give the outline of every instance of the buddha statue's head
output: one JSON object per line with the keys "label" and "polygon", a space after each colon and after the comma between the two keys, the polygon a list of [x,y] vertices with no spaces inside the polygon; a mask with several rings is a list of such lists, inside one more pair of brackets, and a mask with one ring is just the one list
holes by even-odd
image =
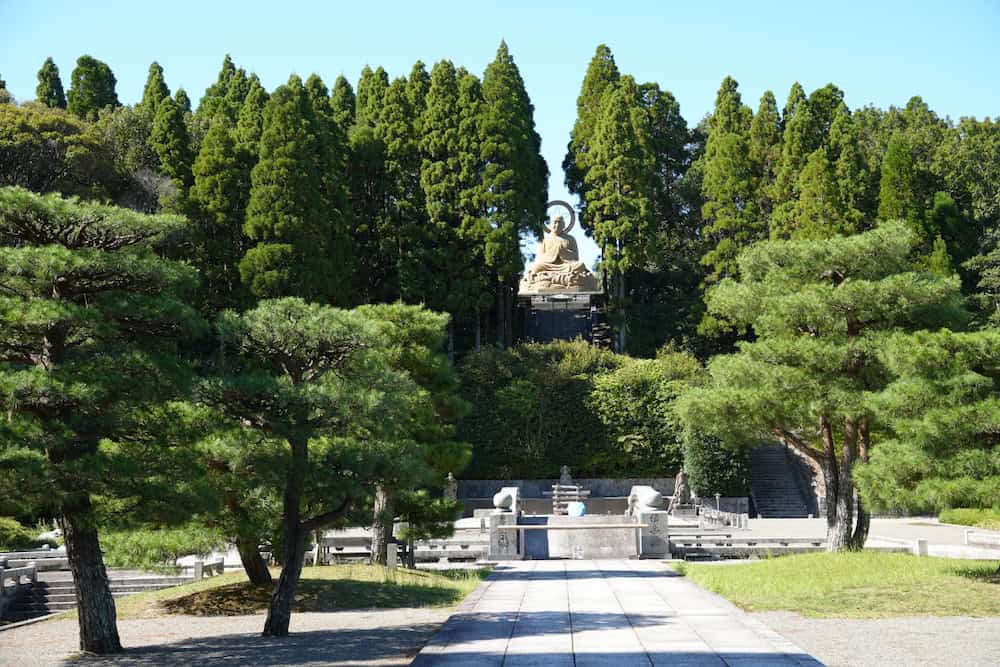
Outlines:
{"label": "buddha statue's head", "polygon": [[559,235],[565,230],[565,220],[563,216],[558,214],[553,214],[550,219],[550,223],[549,228],[552,234]]}

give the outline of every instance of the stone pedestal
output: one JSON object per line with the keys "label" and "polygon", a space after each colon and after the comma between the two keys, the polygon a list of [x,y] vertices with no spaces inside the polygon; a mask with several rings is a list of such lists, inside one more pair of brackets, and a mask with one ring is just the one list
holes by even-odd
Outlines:
{"label": "stone pedestal", "polygon": [[637,516],[640,524],[648,524],[648,528],[639,528],[639,558],[670,558],[668,518],[670,513],[660,510],[648,512],[640,512]]}
{"label": "stone pedestal", "polygon": [[488,516],[490,540],[488,556],[489,560],[516,560],[521,558],[518,546],[518,530],[498,530],[498,526],[517,526],[517,515],[513,513],[495,513]]}

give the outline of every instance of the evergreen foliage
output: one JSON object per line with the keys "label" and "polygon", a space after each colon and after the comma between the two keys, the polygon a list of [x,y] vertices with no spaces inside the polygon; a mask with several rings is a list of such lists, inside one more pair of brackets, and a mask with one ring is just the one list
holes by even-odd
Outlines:
{"label": "evergreen foliage", "polygon": [[36,88],[36,98],[38,102],[52,108],[64,109],[68,106],[58,68],[50,56],[45,61],[37,74],[38,84]]}
{"label": "evergreen foliage", "polygon": [[84,55],[79,58],[71,76],[71,85],[68,95],[67,109],[77,117],[92,119],[96,118],[98,112],[106,106],[117,107],[119,103],[116,91],[116,78],[107,64],[88,55]]}
{"label": "evergreen foliage", "polygon": [[826,240],[778,241],[760,243],[740,255],[740,281],[727,279],[708,293],[708,309],[732,321],[752,327],[757,340],[741,344],[738,354],[717,357],[708,365],[712,380],[708,386],[694,389],[682,398],[681,410],[689,429],[737,443],[776,437],[808,459],[822,474],[827,505],[828,549],[860,549],[867,535],[868,511],[863,502],[855,518],[853,470],[867,463],[871,451],[879,446],[879,418],[875,398],[888,382],[882,356],[891,336],[903,337],[916,351],[921,344],[920,328],[962,324],[958,279],[913,270],[913,252],[918,238],[903,222],[886,222],[874,230],[849,237],[834,237]]}
{"label": "evergreen foliage", "polygon": [[186,465],[187,458],[173,449],[163,416],[171,411],[167,403],[185,378],[185,367],[178,355],[178,341],[201,333],[201,322],[183,300],[196,279],[191,268],[159,258],[151,247],[157,240],[184,225],[184,219],[172,216],[148,216],[113,207],[61,199],[58,195],[36,195],[19,188],[0,189],[0,280],[6,287],[0,304],[2,404],[7,417],[0,426],[0,486],[5,496],[14,496],[40,514],[61,516],[79,607],[81,649],[100,653],[120,651],[112,599],[100,553],[96,512],[107,508],[122,517],[140,506],[148,517],[163,513],[191,511],[176,500],[199,484]]}
{"label": "evergreen foliage", "polygon": [[153,123],[149,141],[150,146],[159,159],[161,171],[172,179],[182,198],[192,183],[191,169],[193,161],[191,142],[183,112],[170,97],[165,97],[159,102]]}
{"label": "evergreen foliage", "polygon": [[140,102],[137,107],[147,112],[150,116],[155,117],[156,112],[161,101],[170,97],[170,92],[165,82],[163,74],[163,69],[158,63],[154,61],[149,68],[148,74],[142,97]]}

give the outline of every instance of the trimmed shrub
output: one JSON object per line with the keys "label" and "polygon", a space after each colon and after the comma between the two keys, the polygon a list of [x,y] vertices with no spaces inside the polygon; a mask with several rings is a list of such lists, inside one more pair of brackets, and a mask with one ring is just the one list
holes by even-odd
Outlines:
{"label": "trimmed shrub", "polygon": [[748,496],[750,478],[749,455],[749,447],[734,448],[725,446],[717,439],[697,432],[688,434],[684,443],[684,463],[692,490],[697,495],[704,498],[712,497],[717,493],[723,496]]}

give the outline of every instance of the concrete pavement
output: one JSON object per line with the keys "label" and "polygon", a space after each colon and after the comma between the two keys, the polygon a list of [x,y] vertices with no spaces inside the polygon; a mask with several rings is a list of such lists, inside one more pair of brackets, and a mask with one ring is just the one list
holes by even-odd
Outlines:
{"label": "concrete pavement", "polygon": [[822,664],[728,602],[668,570],[662,563],[653,561],[610,560],[592,561],[552,561],[505,562],[464,602],[411,664],[421,667],[444,665],[491,665],[508,667],[551,666],[581,667],[641,665],[647,667],[662,665],[732,667],[815,665]]}

